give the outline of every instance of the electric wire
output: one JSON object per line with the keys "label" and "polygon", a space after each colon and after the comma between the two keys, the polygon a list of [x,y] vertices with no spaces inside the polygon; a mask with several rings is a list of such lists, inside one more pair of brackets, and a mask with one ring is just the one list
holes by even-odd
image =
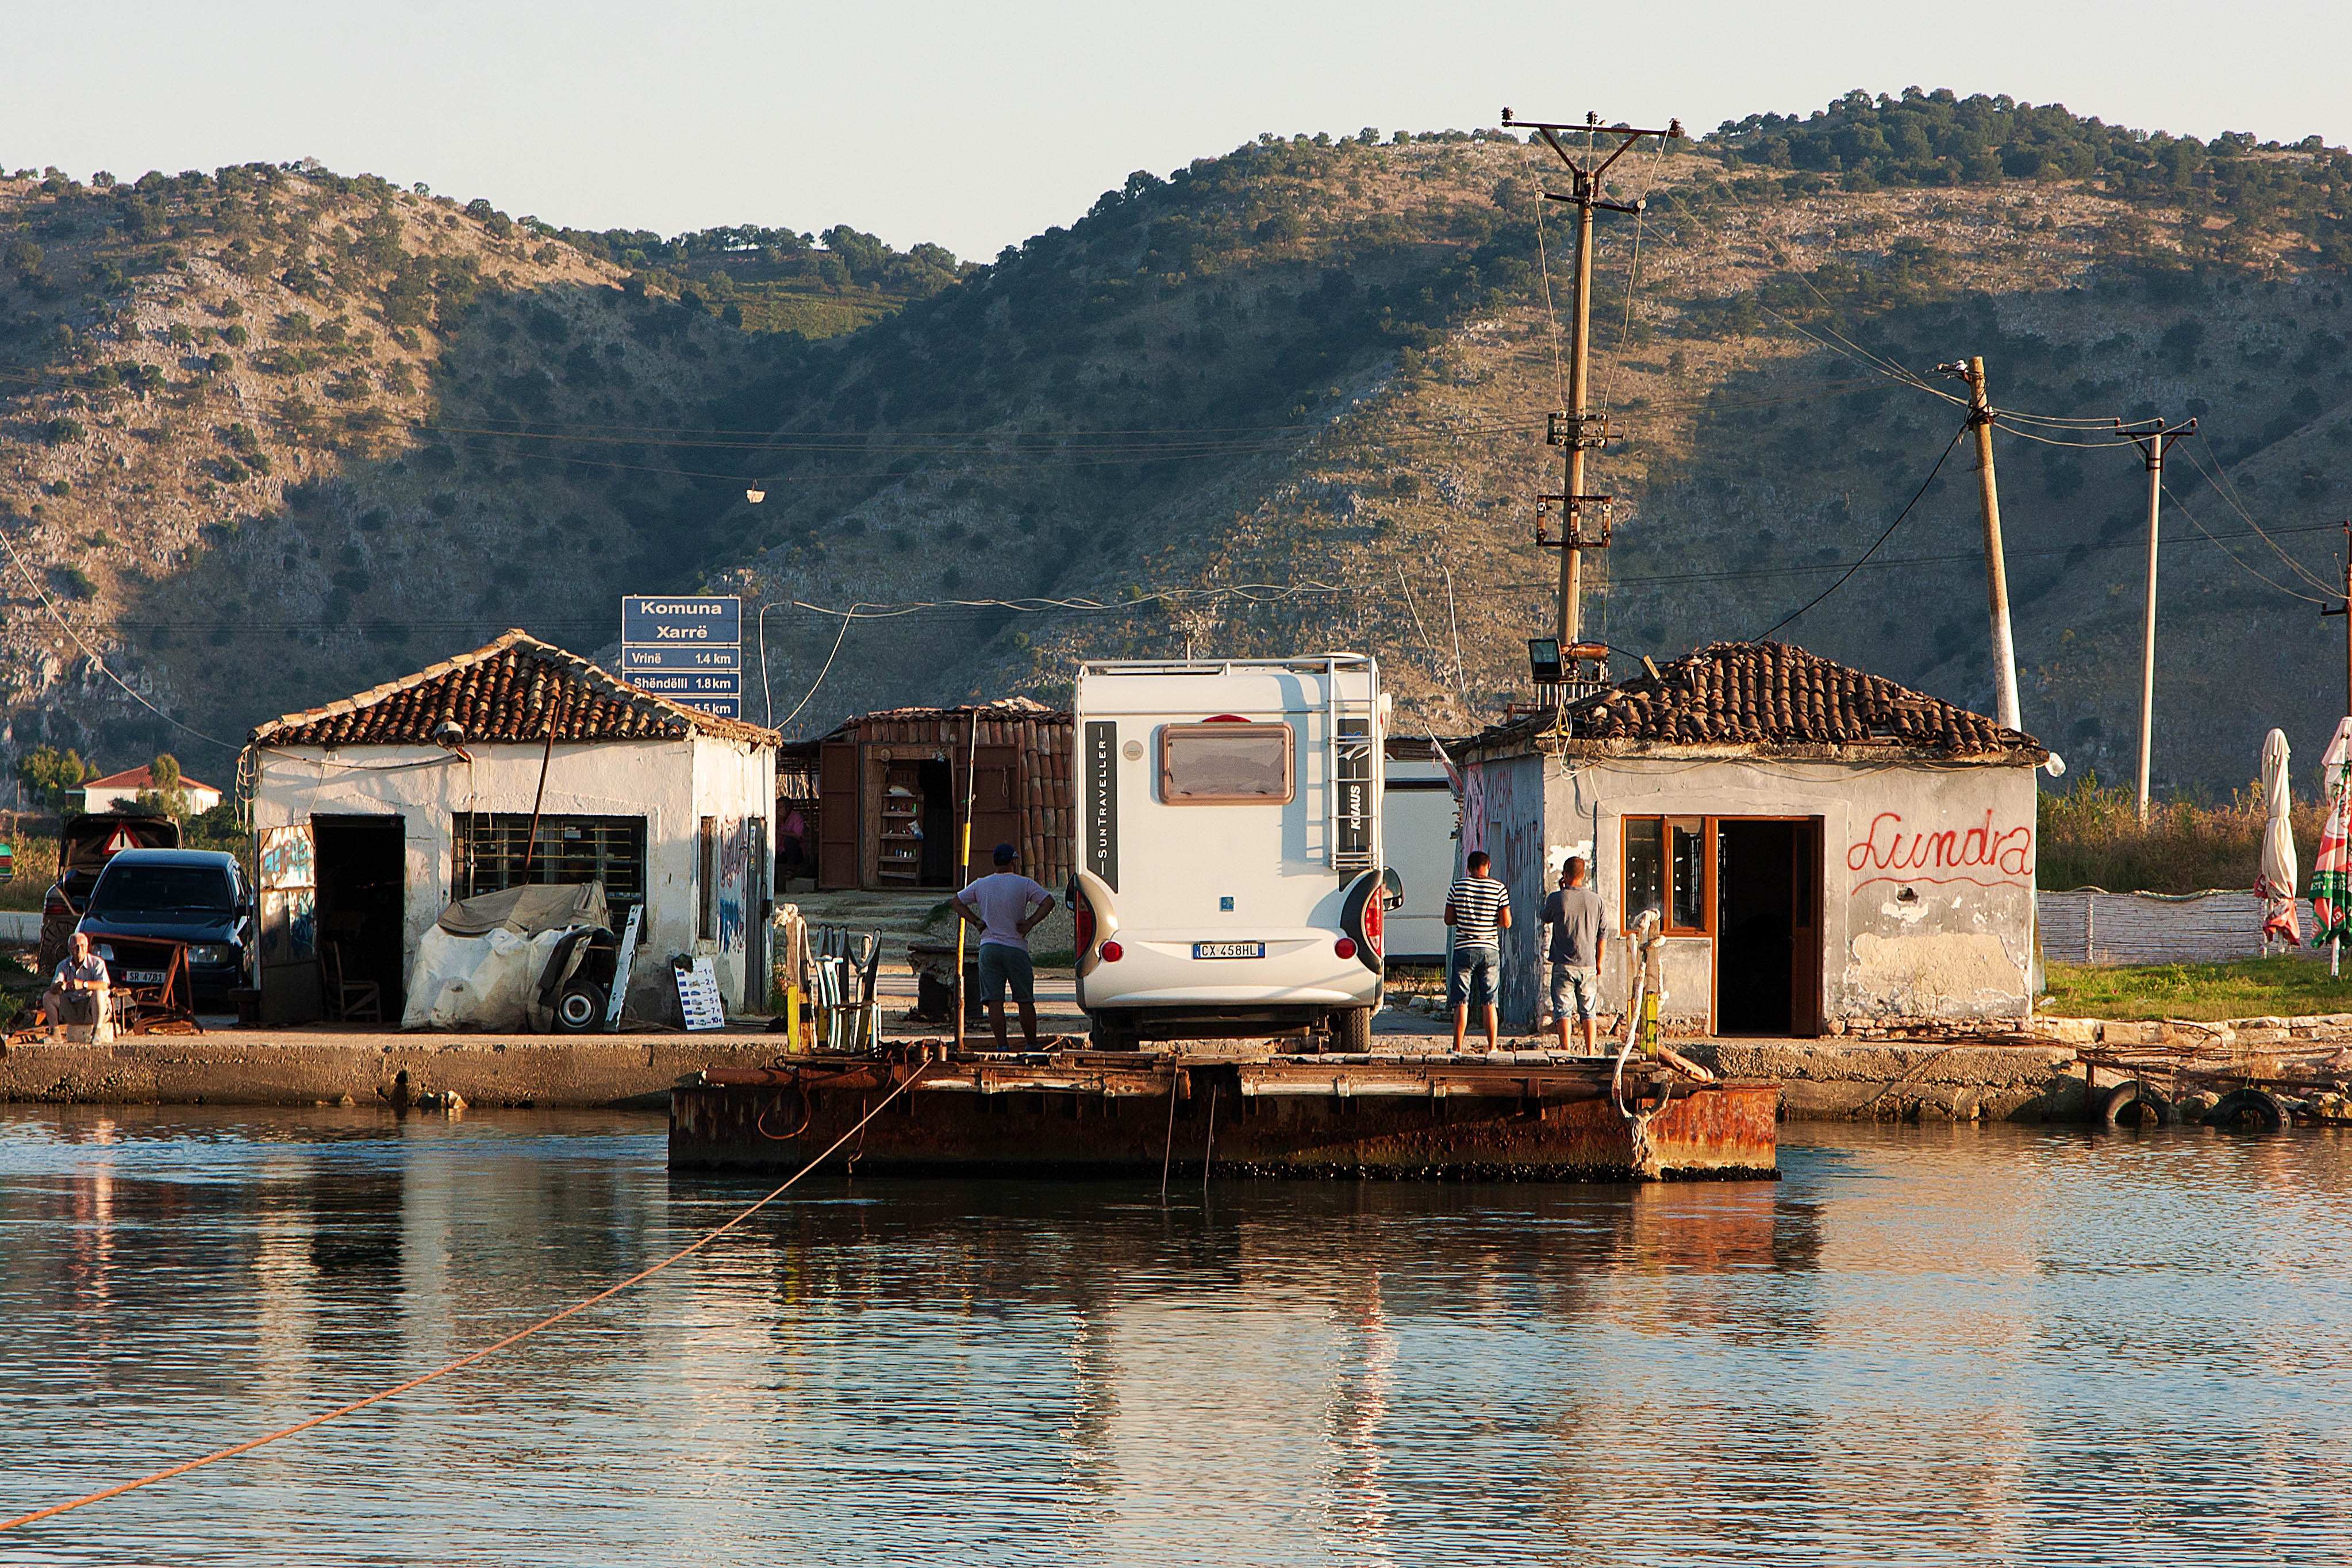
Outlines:
{"label": "electric wire", "polygon": [[1878,538],[1839,578],[1804,605],[1749,640],[1761,641],[1801,616],[1841,588],[1894,532],[1910,514],[1935,481],[1946,461],[1970,427],[1965,421],[1956,431],[1915,493]]}
{"label": "electric wire", "polygon": [[2216,545],[2240,569],[2280,592],[2306,602],[2326,606],[2335,602],[2334,598],[2321,599],[2280,583],[2252,566],[2209,531],[2187,504],[2173,489],[2159,479],[2159,489],[2199,531]]}
{"label": "electric wire", "polygon": [[2337,595],[2337,587],[2309,571],[2302,563],[2277,544],[2245,508],[2232,483],[2228,480],[2227,468],[2216,461],[2214,469],[2209,470],[2193,445],[2186,449],[2191,464],[2221,499],[2273,552],[2295,573],[2333,599]]}

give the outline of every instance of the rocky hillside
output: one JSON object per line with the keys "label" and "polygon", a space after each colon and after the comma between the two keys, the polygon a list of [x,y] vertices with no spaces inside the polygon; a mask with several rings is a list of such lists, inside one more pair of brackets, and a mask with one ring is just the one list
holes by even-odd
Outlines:
{"label": "rocky hillside", "polygon": [[[7,537],[79,638],[156,705],[215,736],[385,678],[515,623],[587,651],[611,641],[616,593],[702,584],[768,604],[770,712],[803,731],[866,706],[1066,688],[1072,657],[1365,646],[1381,654],[1411,723],[1460,728],[1518,693],[1526,637],[1547,628],[1557,556],[1533,547],[1531,495],[1560,488],[1542,416],[1560,399],[1553,311],[1567,284],[1550,153],[1495,134],[1265,140],[1125,187],[986,268],[859,249],[860,236],[720,231],[706,245],[574,233],[319,170],[248,169],[83,189],[61,179],[0,183],[0,463]],[[1595,296],[1600,392],[1620,435],[1593,476],[1619,500],[1588,621],[1630,657],[1764,631],[1828,588],[1884,534],[1960,426],[1937,363],[1982,353],[2006,420],[1998,452],[2029,724],[2082,767],[2128,771],[2136,718],[2144,470],[2102,421],[2198,416],[2168,473],[2157,773],[2179,784],[2234,788],[2274,721],[2312,762],[2340,700],[2341,630],[2305,601],[2336,580],[2352,383],[2343,285],[2352,160],[2321,148],[2139,137],[2051,110],[1926,94],[1750,121],[1618,166],[1644,218],[1604,220]],[[1965,442],[1869,563],[1779,635],[1971,705],[1990,703],[1972,460]],[[223,766],[102,679],[16,574],[0,614],[0,688],[19,748],[43,737],[138,757],[167,739],[194,772]]]}

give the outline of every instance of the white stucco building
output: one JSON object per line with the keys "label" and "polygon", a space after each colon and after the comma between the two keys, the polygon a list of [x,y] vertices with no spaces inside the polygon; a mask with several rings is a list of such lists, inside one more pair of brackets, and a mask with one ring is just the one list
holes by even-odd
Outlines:
{"label": "white stucco building", "polygon": [[2013,1020],[2030,1013],[2037,839],[2036,768],[2050,755],[2035,740],[1955,706],[1781,643],[1716,644],[1571,705],[1488,731],[1464,750],[1463,852],[1484,848],[1509,889],[1517,923],[1505,936],[1502,1013],[1518,1028],[1532,1023],[1542,981],[1538,910],[1568,855],[1586,857],[1607,912],[1602,1006],[1620,1010],[1629,994],[1630,923],[1643,909],[1659,909],[1666,932],[1664,1020],[1678,1033],[1806,1037],[1867,1020]]}
{"label": "white stucco building", "polygon": [[[127,812],[138,810],[138,795],[157,789],[150,766],[143,765],[85,783],[79,790],[82,811],[89,813]],[[188,815],[198,815],[220,805],[222,791],[183,774],[174,787],[185,795]]]}
{"label": "white stucco building", "polygon": [[710,955],[730,1007],[765,1008],[777,736],[757,726],[683,708],[517,629],[481,647],[343,700],[263,723],[251,733],[265,1017],[277,1022],[318,1016],[322,967],[332,958],[351,979],[377,979],[389,1000],[403,994],[418,942],[451,900],[525,882],[603,881],[617,931],[633,904],[645,911],[629,993],[629,1010],[648,1018],[677,1018],[672,955]]}

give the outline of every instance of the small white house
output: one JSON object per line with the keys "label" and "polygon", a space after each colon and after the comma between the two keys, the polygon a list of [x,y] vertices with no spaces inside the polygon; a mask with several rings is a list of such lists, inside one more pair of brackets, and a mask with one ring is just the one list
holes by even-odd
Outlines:
{"label": "small white house", "polygon": [[421,939],[452,900],[524,883],[602,881],[617,931],[632,905],[644,910],[628,1006],[643,1017],[676,1017],[672,956],[709,955],[730,1005],[763,1010],[768,992],[776,733],[755,725],[688,709],[642,689],[572,654],[513,629],[484,647],[352,698],[262,723],[251,734],[264,1017],[277,1023],[320,1016],[331,969],[349,984],[374,980],[394,1012]]}
{"label": "small white house", "polygon": [[[81,810],[88,813],[138,810],[138,795],[157,789],[150,766],[142,766],[88,782],[80,786]],[[222,791],[183,774],[175,787],[185,795],[189,816],[215,809],[222,801]]]}

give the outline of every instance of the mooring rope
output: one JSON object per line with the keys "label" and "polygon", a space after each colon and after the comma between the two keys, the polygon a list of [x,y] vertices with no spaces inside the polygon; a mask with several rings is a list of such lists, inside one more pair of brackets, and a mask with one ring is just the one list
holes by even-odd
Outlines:
{"label": "mooring rope", "polygon": [[622,1292],[697,1252],[739,1226],[797,1183],[855,1136],[892,1100],[923,1077],[932,1064],[925,1061],[824,1150],[787,1180],[726,1222],[661,1260],[590,1297],[543,1318],[520,1330],[435,1370],[298,1423],[202,1457],[84,1496],[0,1521],[0,1532],[42,1521],[231,1458],[394,1397],[490,1356]]}

